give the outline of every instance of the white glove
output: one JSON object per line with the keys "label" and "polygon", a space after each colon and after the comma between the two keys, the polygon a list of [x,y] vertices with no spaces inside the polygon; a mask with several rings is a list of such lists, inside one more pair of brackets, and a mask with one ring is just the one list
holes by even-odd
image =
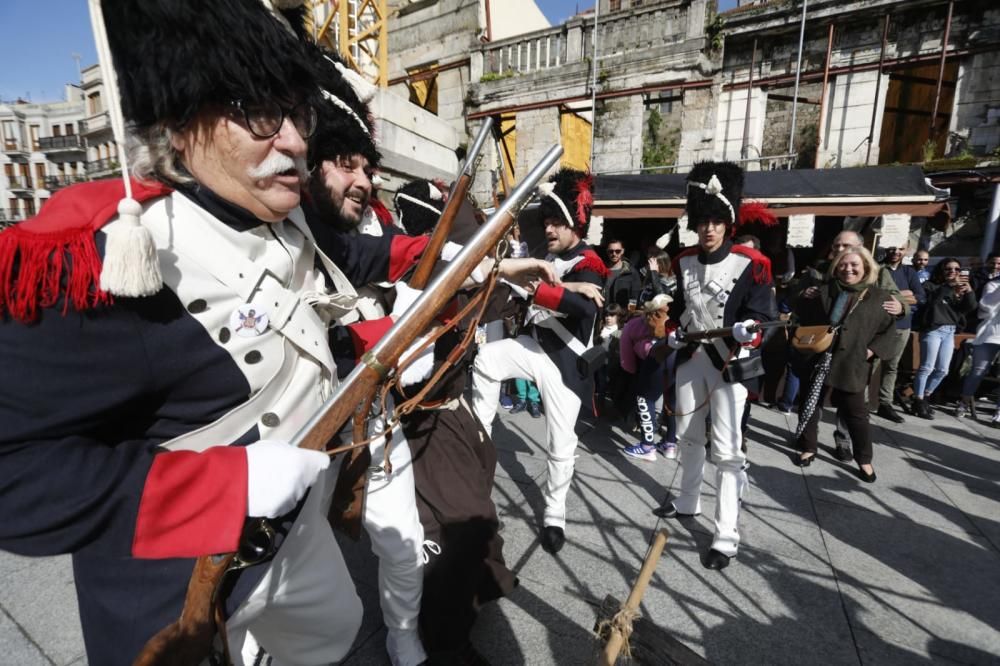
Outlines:
{"label": "white glove", "polygon": [[248,475],[247,485],[248,501],[247,516],[275,518],[291,511],[318,477],[321,472],[329,467],[330,459],[326,453],[293,447],[286,442],[271,440],[262,440],[246,447]]}
{"label": "white glove", "polygon": [[679,334],[677,329],[673,329],[669,334],[667,338],[667,343],[671,348],[675,349],[679,349],[684,348],[687,344]]}
{"label": "white glove", "polygon": [[751,319],[750,319],[737,323],[732,327],[732,337],[738,342],[742,344],[751,342],[756,337],[756,331],[750,331],[749,328],[757,325],[757,322]]}
{"label": "white glove", "polygon": [[441,260],[450,262],[460,253],[464,246],[463,246],[451,241],[447,241],[442,248],[440,255]]}
{"label": "white glove", "polygon": [[402,316],[406,311],[422,294],[422,290],[410,288],[405,282],[397,282],[395,285],[396,297],[390,314],[398,317]]}
{"label": "white glove", "polygon": [[[400,382],[402,386],[408,386],[416,384],[428,378],[431,374],[434,364],[434,344],[431,344],[416,357],[403,371],[400,378]],[[426,337],[420,337],[401,356],[400,363],[409,360],[412,352],[425,342]]]}

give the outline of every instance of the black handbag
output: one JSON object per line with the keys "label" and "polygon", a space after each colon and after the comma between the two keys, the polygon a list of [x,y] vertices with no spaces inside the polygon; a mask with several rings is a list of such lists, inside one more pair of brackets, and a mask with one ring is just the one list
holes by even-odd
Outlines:
{"label": "black handbag", "polygon": [[596,345],[584,351],[585,352],[577,357],[576,364],[578,372],[584,377],[589,377],[605,366],[608,359],[608,354],[603,345]]}
{"label": "black handbag", "polygon": [[757,354],[741,359],[732,359],[725,368],[723,374],[723,379],[728,383],[740,383],[761,376],[765,374],[761,355]]}

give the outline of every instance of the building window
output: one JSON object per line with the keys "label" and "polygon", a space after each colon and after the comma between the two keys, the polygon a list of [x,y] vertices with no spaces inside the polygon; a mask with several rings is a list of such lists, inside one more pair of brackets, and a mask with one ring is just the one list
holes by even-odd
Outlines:
{"label": "building window", "polygon": [[35,215],[35,205],[33,199],[24,199],[24,209],[26,217],[30,217]]}
{"label": "building window", "polygon": [[35,185],[37,189],[45,188],[46,182],[45,184],[46,171],[44,163],[35,163]]}
{"label": "building window", "polygon": [[621,0],[610,0],[609,5],[609,10],[612,12],[621,10]]}
{"label": "building window", "polygon": [[437,115],[438,111],[438,94],[436,65],[408,70],[409,79],[407,84],[409,89],[409,101]]}
{"label": "building window", "polygon": [[103,111],[103,108],[101,100],[100,92],[95,92],[88,96],[88,107],[89,115],[93,116]]}
{"label": "building window", "polygon": [[68,136],[73,136],[75,133],[74,124],[72,123],[66,123],[65,126],[65,135]]}
{"label": "building window", "polygon": [[61,136],[61,130],[62,128],[58,125],[53,125],[52,128],[52,136],[57,137]]}
{"label": "building window", "polygon": [[39,150],[40,148],[38,141],[39,137],[40,125],[30,125],[30,138],[33,150]]}

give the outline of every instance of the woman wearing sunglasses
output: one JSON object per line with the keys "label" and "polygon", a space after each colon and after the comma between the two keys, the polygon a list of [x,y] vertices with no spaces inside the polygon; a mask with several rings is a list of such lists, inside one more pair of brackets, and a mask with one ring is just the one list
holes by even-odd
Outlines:
{"label": "woman wearing sunglasses", "polygon": [[923,285],[927,297],[926,304],[922,307],[919,322],[913,322],[920,332],[920,353],[921,363],[914,380],[914,392],[913,413],[921,418],[933,419],[933,412],[926,400],[947,376],[954,348],[954,337],[956,329],[964,324],[965,316],[977,309],[977,301],[966,274],[962,274],[961,263],[957,258],[947,257],[937,264],[930,279]]}

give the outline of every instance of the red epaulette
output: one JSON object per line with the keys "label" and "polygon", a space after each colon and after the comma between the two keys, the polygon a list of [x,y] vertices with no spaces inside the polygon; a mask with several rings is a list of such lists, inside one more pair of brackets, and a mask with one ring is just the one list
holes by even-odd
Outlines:
{"label": "red epaulette", "polygon": [[588,270],[597,273],[602,279],[606,279],[610,272],[601,258],[593,250],[588,248],[581,252],[583,260],[577,263],[570,271],[572,273]]}
{"label": "red epaulette", "polygon": [[755,283],[760,284],[771,284],[773,280],[771,262],[769,258],[757,250],[749,246],[737,245],[733,245],[730,251],[749,257],[751,260],[752,276]]}
{"label": "red epaulette", "polygon": [[[84,310],[111,301],[111,296],[100,289],[101,260],[95,242],[95,233],[117,216],[118,203],[124,196],[124,183],[119,179],[109,179],[78,184],[59,191],[45,205],[38,216],[0,231],[0,317],[6,312],[17,321],[32,322],[37,316],[39,309],[54,306],[62,296],[64,315],[71,305],[77,310]],[[159,183],[139,181],[132,179],[133,198],[140,203],[171,193],[172,189]]]}
{"label": "red epaulette", "polygon": [[696,245],[687,248],[678,253],[673,259],[671,263],[672,272],[675,274],[679,274],[679,263],[682,258],[696,254],[700,248]]}

